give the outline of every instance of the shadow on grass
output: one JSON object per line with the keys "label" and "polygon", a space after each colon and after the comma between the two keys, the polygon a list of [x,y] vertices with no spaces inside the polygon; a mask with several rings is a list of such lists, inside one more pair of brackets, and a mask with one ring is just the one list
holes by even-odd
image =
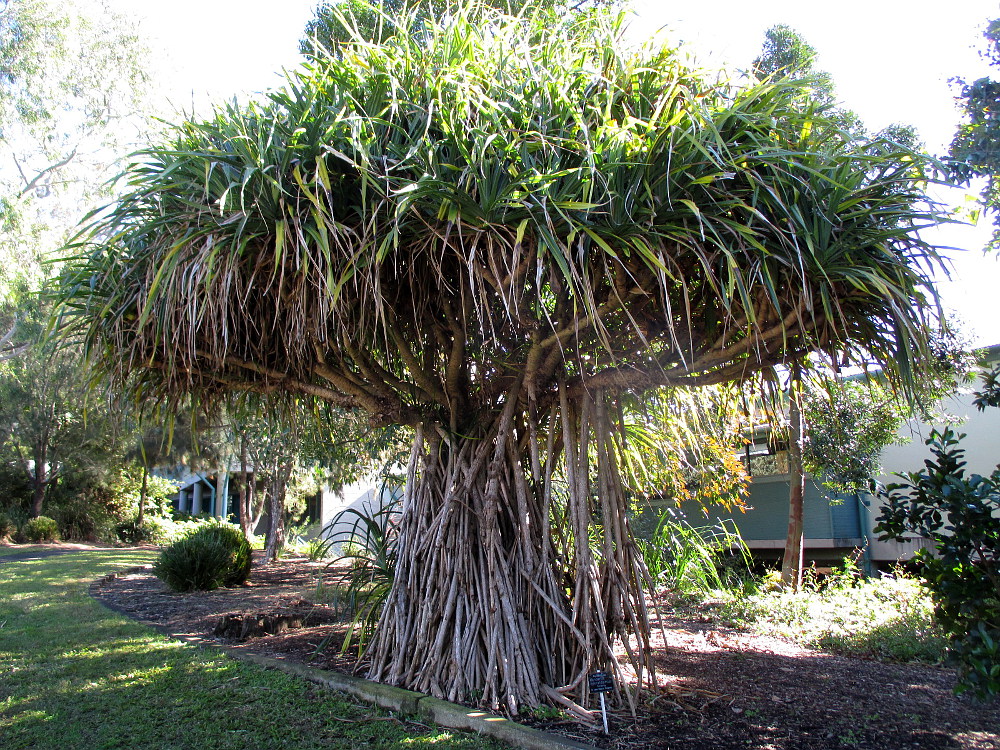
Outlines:
{"label": "shadow on grass", "polygon": [[137,554],[116,551],[79,553],[20,563],[15,577],[0,567],[0,673],[0,736],[4,750],[61,748],[239,748],[408,748],[426,745],[457,749],[499,747],[478,737],[452,734],[372,713],[371,709],[283,673],[263,669],[162,638],[146,628],[109,611],[86,595],[86,583],[105,572],[137,564]]}

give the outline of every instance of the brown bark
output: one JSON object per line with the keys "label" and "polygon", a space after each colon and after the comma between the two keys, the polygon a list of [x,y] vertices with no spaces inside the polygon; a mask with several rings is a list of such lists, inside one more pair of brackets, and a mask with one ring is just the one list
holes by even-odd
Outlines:
{"label": "brown bark", "polygon": [[48,483],[47,474],[47,444],[43,441],[38,441],[34,447],[34,470],[32,478],[32,498],[31,517],[36,518],[42,514],[46,488]]}
{"label": "brown bark", "polygon": [[285,541],[284,502],[288,483],[294,463],[294,458],[289,458],[277,468],[268,493],[268,505],[269,523],[264,557],[266,562],[274,561],[284,548]]}
{"label": "brown bark", "polygon": [[[601,396],[578,407],[564,397],[558,409],[546,415],[550,434],[561,431],[565,439],[532,446],[526,453],[518,432],[526,427],[536,438],[543,433],[529,415],[518,414],[519,382],[508,396],[504,410],[473,435],[458,436],[430,424],[419,430],[408,467],[395,578],[370,650],[370,678],[449,699],[470,701],[516,713],[520,706],[552,702],[590,719],[587,675],[601,668],[625,680],[615,649],[622,647],[641,684],[652,680],[649,656],[649,622],[643,595],[646,572],[630,534],[622,486],[611,443],[609,417]],[[615,696],[633,706],[635,696],[628,691]]]}
{"label": "brown bark", "polygon": [[148,468],[144,463],[142,470],[142,479],[136,525],[142,525],[144,518],[144,512],[147,499],[148,487]]}
{"label": "brown bark", "polygon": [[789,497],[789,521],[782,564],[781,579],[782,586],[796,591],[801,587],[804,558],[804,502],[805,474],[802,463],[804,428],[800,405],[801,385],[799,365],[793,367],[789,388],[789,418],[790,424],[789,457],[790,488]]}
{"label": "brown bark", "polygon": [[239,489],[239,516],[241,529],[244,535],[249,540],[252,534],[252,524],[250,504],[250,490],[248,478],[248,453],[246,439],[245,435],[241,435],[240,440],[240,467],[241,469]]}

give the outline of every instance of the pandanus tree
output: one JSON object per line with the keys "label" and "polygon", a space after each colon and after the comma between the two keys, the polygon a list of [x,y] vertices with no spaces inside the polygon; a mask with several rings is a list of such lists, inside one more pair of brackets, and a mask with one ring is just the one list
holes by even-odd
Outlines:
{"label": "pandanus tree", "polygon": [[599,666],[623,676],[616,647],[642,684],[650,675],[649,618],[642,590],[645,571],[631,539],[620,473],[622,397],[669,385],[697,386],[741,379],[814,350],[911,362],[921,352],[927,268],[937,257],[914,232],[936,218],[920,192],[928,171],[922,158],[886,143],[855,142],[791,83],[734,88],[687,68],[675,49],[627,46],[620,17],[601,15],[508,17],[486,9],[459,9],[415,38],[398,35],[378,46],[359,39],[328,60],[292,72],[284,88],[251,105],[228,105],[207,121],[185,122],[165,144],[146,149],[126,173],[128,189],[79,240],[60,287],[64,327],[84,340],[90,360],[119,386],[144,399],[195,393],[206,399],[239,391],[290,393],[368,412],[372,424],[406,424],[414,429],[401,522],[397,575],[368,655],[370,677],[445,697],[514,710],[521,704],[586,705],[586,674]]}

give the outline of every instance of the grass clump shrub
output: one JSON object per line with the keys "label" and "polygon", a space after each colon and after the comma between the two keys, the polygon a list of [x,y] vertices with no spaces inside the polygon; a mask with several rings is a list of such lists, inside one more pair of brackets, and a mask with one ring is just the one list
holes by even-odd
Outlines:
{"label": "grass clump shrub", "polygon": [[346,653],[354,642],[361,653],[373,635],[396,574],[398,555],[398,520],[400,501],[394,500],[379,508],[368,509],[347,508],[336,516],[320,535],[325,538],[324,554],[330,553],[336,545],[341,551],[326,567],[342,566],[343,571],[330,587],[321,580],[319,587],[335,606],[341,607],[353,617],[341,650]]}
{"label": "grass clump shrub", "polygon": [[221,586],[230,587],[244,583],[249,576],[251,565],[251,547],[239,528],[228,524],[214,523],[201,525],[190,533],[178,539],[162,550],[154,568],[154,573],[174,591],[211,590]]}
{"label": "grass clump shrub", "polygon": [[636,540],[651,577],[654,590],[665,589],[675,595],[704,596],[716,591],[724,591],[734,589],[746,575],[751,563],[749,550],[732,520],[721,520],[717,524],[695,527],[671,509],[662,516],[651,538]]}
{"label": "grass clump shrub", "polygon": [[59,540],[59,531],[57,522],[52,518],[45,516],[38,516],[27,521],[21,529],[21,533],[26,540],[32,543],[55,542]]}
{"label": "grass clump shrub", "polygon": [[755,595],[733,596],[718,604],[720,619],[728,625],[787,638],[803,645],[847,655],[903,661],[941,662],[945,655],[947,636],[935,620],[933,603],[929,591],[919,580],[899,570],[881,577],[861,578],[855,565],[848,561],[823,581],[810,571],[802,588],[796,592],[762,587]]}

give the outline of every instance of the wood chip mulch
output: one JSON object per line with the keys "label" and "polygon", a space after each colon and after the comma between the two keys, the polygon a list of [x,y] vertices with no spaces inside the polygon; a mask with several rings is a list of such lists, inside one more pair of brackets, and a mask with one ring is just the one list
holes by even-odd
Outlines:
{"label": "wood chip mulch", "polygon": [[[954,671],[943,667],[897,664],[832,655],[800,647],[781,639],[738,632],[715,625],[667,616],[656,653],[660,689],[646,697],[635,717],[623,709],[612,709],[610,737],[573,721],[519,716],[527,724],[616,750],[836,750],[843,749],[874,750],[1000,750],[1000,701],[985,703],[953,695]],[[103,584],[97,596],[111,607],[170,633],[219,638],[233,648],[355,674],[354,659],[339,654],[345,626],[336,608],[314,603],[317,580],[326,566],[293,557],[267,566],[256,565],[245,587],[175,595],[149,572],[131,574]],[[287,624],[274,634],[240,637],[243,620],[263,622],[264,615]],[[226,640],[213,634],[225,614],[236,624]]]}

